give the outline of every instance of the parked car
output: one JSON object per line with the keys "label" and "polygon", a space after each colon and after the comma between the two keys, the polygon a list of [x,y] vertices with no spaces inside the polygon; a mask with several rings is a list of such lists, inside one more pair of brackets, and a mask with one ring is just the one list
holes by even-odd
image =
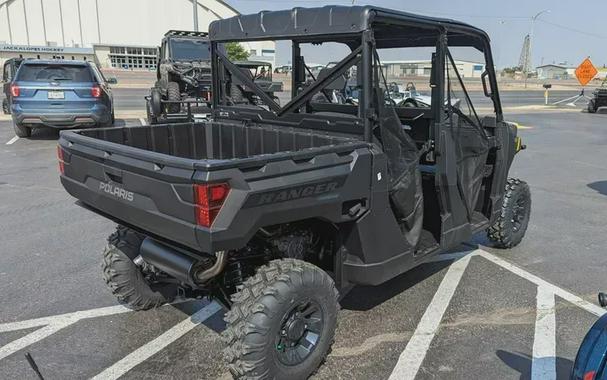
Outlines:
{"label": "parked car", "polygon": [[[578,350],[572,370],[570,380],[603,380],[607,378],[607,314],[603,314],[592,326],[585,336]],[[607,307],[607,293],[599,293],[598,298],[600,306]]]}
{"label": "parked car", "polygon": [[109,84],[117,83],[115,78],[106,79],[94,63],[82,61],[54,60],[24,60],[10,85],[10,107],[15,132],[18,137],[27,137],[31,135],[32,128],[45,127],[61,129],[68,128],[98,126],[111,126],[114,122],[113,96]]}
{"label": "parked car", "polygon": [[[504,121],[487,33],[463,23],[368,6],[337,7],[329,6],[237,16],[212,22],[209,30],[213,76],[212,119],[206,122],[61,132],[58,150],[62,185],[81,205],[119,223],[103,254],[104,279],[116,298],[135,310],[154,308],[182,294],[196,297],[211,296],[226,306],[225,354],[231,374],[238,379],[306,379],[322,364],[334,340],[340,299],[355,285],[380,285],[485,231],[496,247],[511,248],[522,241],[530,219],[531,197],[528,184],[507,174],[516,155],[523,147],[515,125]],[[293,48],[292,99],[282,107],[216,47],[229,40],[243,43],[262,40],[286,40]],[[429,108],[397,107],[387,101],[378,50],[414,46],[436,48],[430,81],[433,99]],[[465,85],[459,76],[444,76],[446,68],[458,70],[447,58],[450,46],[472,47],[485,54],[487,72],[482,77],[494,110],[482,118],[453,106],[448,88]],[[348,55],[308,86],[302,44],[318,46],[325,42],[339,42],[351,49]],[[361,94],[357,105],[314,101],[317,95],[356,66]],[[234,76],[259,98],[253,104],[235,104],[227,91]]]}
{"label": "parked car", "polygon": [[4,98],[2,101],[2,110],[4,114],[10,114],[10,99],[11,97],[10,86],[19,66],[23,62],[24,58],[11,58],[6,60],[3,66],[2,79],[2,91],[4,94]]}

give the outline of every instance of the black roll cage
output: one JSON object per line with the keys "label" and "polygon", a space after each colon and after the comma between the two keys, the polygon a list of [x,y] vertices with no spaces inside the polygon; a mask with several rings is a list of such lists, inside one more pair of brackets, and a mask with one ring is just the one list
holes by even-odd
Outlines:
{"label": "black roll cage", "polygon": [[[445,66],[450,58],[448,50],[449,42],[456,46],[465,46],[474,47],[484,53],[487,77],[493,90],[490,95],[494,105],[497,121],[503,121],[502,111],[491,52],[489,39],[485,33],[466,24],[405,14],[395,17],[395,13],[388,13],[384,10],[378,10],[374,15],[368,7],[363,7],[366,11],[365,29],[350,33],[292,35],[268,32],[265,28],[258,35],[246,33],[239,35],[238,31],[221,36],[217,31],[222,29],[223,24],[234,22],[230,19],[214,22],[211,26],[211,48],[214,92],[213,107],[216,118],[227,113],[221,109],[225,104],[226,87],[224,75],[220,68],[220,62],[228,72],[249,87],[270,109],[270,113],[262,118],[269,120],[274,119],[279,120],[287,114],[297,114],[303,105],[325,86],[335,80],[354,64],[361,63],[360,82],[362,86],[360,93],[357,118],[362,119],[364,127],[364,141],[372,142],[372,131],[377,118],[377,111],[373,106],[373,64],[376,49],[406,47],[430,47],[432,42],[436,44],[436,52],[433,56],[433,71],[431,76],[432,100],[431,114],[434,122],[430,130],[429,139],[433,142],[445,111]],[[292,100],[282,108],[249,78],[218,49],[219,44],[225,42],[258,41],[264,40],[292,40]],[[300,44],[305,43],[321,44],[325,42],[333,42],[344,43],[350,47],[351,53],[329,70],[328,74],[299,93],[302,81],[298,74],[299,65],[304,65],[301,55]],[[401,35],[378,36],[376,32],[378,27],[398,27]],[[414,31],[425,30],[432,33],[411,37],[404,33],[402,28]],[[230,106],[231,110],[237,115],[239,106]],[[269,18],[263,11],[260,15]],[[327,7],[317,9],[324,12]]]}

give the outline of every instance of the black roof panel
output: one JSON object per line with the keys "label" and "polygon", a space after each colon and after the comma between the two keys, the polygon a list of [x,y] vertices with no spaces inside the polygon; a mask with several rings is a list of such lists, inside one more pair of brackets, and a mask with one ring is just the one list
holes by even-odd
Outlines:
{"label": "black roof panel", "polygon": [[372,6],[326,6],[317,8],[294,8],[290,10],[272,11],[262,11],[256,14],[240,15],[211,23],[209,30],[210,39],[215,41],[248,40],[296,39],[324,35],[339,35],[356,34],[368,29],[374,21],[379,20],[389,23],[405,24],[418,27],[423,26],[434,28],[444,28],[451,32],[462,33],[488,39],[485,32],[472,26],[454,20],[424,16]]}

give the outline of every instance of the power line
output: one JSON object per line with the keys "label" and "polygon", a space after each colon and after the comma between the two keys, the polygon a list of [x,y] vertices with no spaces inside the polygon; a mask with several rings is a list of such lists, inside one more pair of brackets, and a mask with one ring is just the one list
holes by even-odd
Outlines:
{"label": "power line", "polygon": [[546,24],[572,32],[592,37],[602,39],[607,39],[607,37],[602,35],[597,34],[583,31],[578,29],[572,28],[565,25],[560,24],[548,21],[541,19],[537,20]]}

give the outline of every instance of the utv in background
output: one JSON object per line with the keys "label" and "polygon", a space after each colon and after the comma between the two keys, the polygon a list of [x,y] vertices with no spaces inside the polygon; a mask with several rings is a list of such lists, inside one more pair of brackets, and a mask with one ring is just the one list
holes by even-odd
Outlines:
{"label": "utv in background", "polygon": [[170,30],[165,34],[160,46],[157,65],[157,80],[150,95],[146,97],[146,102],[148,121],[152,124],[163,122],[180,122],[192,120],[194,114],[206,114],[210,113],[211,89],[211,67],[208,34],[204,32]]}
{"label": "utv in background", "polygon": [[11,58],[6,60],[3,66],[2,77],[2,89],[4,96],[2,103],[2,110],[4,114],[10,114],[10,96],[11,98],[10,88],[11,82],[12,82],[19,67],[24,60],[23,58]]}
{"label": "utv in background", "polygon": [[[213,78],[212,119],[205,122],[62,132],[58,150],[62,185],[84,206],[120,224],[104,251],[104,279],[115,296],[133,309],[150,309],[181,295],[214,297],[226,306],[225,356],[233,376],[240,379],[306,379],[322,364],[334,340],[340,298],[354,285],[379,285],[484,232],[497,247],[509,248],[521,243],[529,222],[531,202],[529,187],[523,180],[507,177],[513,160],[522,147],[515,125],[504,121],[489,39],[485,32],[463,23],[368,6],[297,9],[236,16],[210,24]],[[263,40],[288,41],[292,47],[291,101],[281,106],[220,50],[221,44],[232,41],[244,43]],[[430,107],[398,107],[389,97],[381,55],[387,48],[429,47],[432,66],[429,82],[432,98]],[[484,57],[486,70],[480,79],[494,108],[487,116],[478,117],[450,51],[459,47],[476,49]],[[323,48],[323,43],[342,43],[347,55],[312,83],[307,83],[304,51]],[[358,104],[334,102],[330,97],[318,102],[316,96],[356,68]],[[257,97],[252,104],[238,104],[231,99],[230,87],[234,80],[243,84]]]}
{"label": "utv in background", "polygon": [[[264,90],[265,93],[278,103],[279,102],[278,98],[275,94],[283,91],[283,86],[282,82],[274,82],[272,79],[272,66],[270,63],[261,61],[236,61],[235,64],[242,69],[245,74],[249,76],[258,87]],[[244,103],[255,104],[259,103],[259,99],[243,82],[234,79],[231,84],[231,90],[230,94],[232,99],[235,103]]]}
{"label": "utv in background", "polygon": [[588,107],[588,113],[596,113],[599,109],[603,107],[607,107],[607,77],[603,82],[601,86],[595,90],[593,94],[593,98],[589,100]]}

